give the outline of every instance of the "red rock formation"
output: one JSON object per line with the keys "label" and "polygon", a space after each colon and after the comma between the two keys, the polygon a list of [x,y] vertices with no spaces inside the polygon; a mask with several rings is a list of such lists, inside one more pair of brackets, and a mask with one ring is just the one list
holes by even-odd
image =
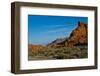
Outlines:
{"label": "red rock formation", "polygon": [[88,37],[87,26],[87,25],[81,22],[80,23],[79,21],[78,26],[75,30],[74,29],[70,35],[69,39],[66,41],[65,42],[65,46],[70,47],[70,46],[81,45],[87,44],[88,40],[87,42]]}
{"label": "red rock formation", "polygon": [[54,48],[61,47],[71,47],[79,45],[85,45],[89,42],[87,41],[88,37],[87,26],[87,24],[80,22],[78,22],[78,25],[76,29],[72,31],[68,39],[67,37],[66,40],[62,42],[54,44],[54,42],[52,45],[52,42],[49,46]]}

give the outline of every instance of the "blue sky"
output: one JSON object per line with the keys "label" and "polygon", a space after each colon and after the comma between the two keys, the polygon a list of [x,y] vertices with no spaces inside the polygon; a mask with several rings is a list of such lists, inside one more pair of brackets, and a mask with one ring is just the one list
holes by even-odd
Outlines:
{"label": "blue sky", "polygon": [[38,44],[45,45],[57,39],[58,38],[62,38],[69,37],[69,36],[73,29],[74,30],[77,26],[79,21],[83,22],[87,24],[88,22],[88,18],[86,17],[80,17],[64,16],[52,16],[48,15],[50,16],[42,15],[28,15],[28,42],[29,44],[33,44],[38,45]]}

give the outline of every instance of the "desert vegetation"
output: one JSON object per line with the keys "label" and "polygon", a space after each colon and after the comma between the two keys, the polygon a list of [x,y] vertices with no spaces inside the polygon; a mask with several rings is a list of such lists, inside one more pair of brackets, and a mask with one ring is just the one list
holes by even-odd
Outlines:
{"label": "desert vegetation", "polygon": [[27,59],[32,60],[40,60],[53,59],[70,59],[83,58],[87,58],[87,46],[77,46],[73,47],[69,47],[65,48],[67,47],[55,48],[46,47],[42,49],[34,51],[31,50],[33,49],[29,49],[29,58]]}

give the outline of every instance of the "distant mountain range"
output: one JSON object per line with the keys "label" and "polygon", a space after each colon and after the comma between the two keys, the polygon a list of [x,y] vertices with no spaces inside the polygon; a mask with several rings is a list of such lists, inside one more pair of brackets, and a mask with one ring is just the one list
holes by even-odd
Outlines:
{"label": "distant mountain range", "polygon": [[66,40],[66,38],[59,38],[55,40],[48,44],[46,45],[49,46],[53,45],[58,44]]}

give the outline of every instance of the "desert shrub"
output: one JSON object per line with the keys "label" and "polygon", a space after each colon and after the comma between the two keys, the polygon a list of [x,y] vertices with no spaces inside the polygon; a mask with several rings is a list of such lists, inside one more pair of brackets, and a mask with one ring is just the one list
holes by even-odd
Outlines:
{"label": "desert shrub", "polygon": [[87,58],[88,56],[88,54],[86,50],[81,50],[83,51],[80,56],[82,58]]}
{"label": "desert shrub", "polygon": [[64,56],[62,55],[56,55],[58,56],[54,56],[53,58],[60,59],[64,59]]}

